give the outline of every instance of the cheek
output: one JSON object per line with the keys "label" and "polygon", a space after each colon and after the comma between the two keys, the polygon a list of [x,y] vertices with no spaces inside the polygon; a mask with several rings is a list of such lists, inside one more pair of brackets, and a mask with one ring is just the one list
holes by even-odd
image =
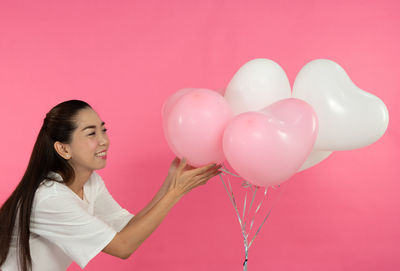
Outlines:
{"label": "cheek", "polygon": [[89,140],[88,139],[87,146],[88,150],[95,152],[97,150],[98,144],[97,140],[93,139]]}
{"label": "cheek", "polygon": [[98,142],[94,139],[87,138],[78,142],[80,143],[74,146],[75,151],[80,153],[83,155],[88,155],[92,154],[96,151],[98,143],[96,143]]}

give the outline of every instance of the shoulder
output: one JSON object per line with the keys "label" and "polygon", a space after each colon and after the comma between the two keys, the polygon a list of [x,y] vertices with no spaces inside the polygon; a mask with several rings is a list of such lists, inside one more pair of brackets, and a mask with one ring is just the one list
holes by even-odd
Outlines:
{"label": "shoulder", "polygon": [[49,172],[46,178],[43,179],[36,191],[34,201],[37,203],[45,199],[53,197],[59,197],[63,195],[68,195],[68,187],[62,182],[63,180],[61,176],[57,173],[53,172]]}
{"label": "shoulder", "polygon": [[90,180],[94,182],[99,182],[97,181],[103,182],[103,179],[102,178],[97,172],[93,171],[89,179]]}
{"label": "shoulder", "polygon": [[94,170],[88,181],[88,186],[95,190],[97,192],[101,191],[105,186],[105,184],[103,178],[96,172]]}
{"label": "shoulder", "polygon": [[51,220],[51,219],[61,215],[70,213],[74,213],[78,210],[82,209],[82,207],[71,192],[71,193],[63,187],[63,184],[55,183],[53,185],[46,187],[42,187],[36,191],[34,199],[32,206],[32,213],[31,218],[43,218],[43,216]]}

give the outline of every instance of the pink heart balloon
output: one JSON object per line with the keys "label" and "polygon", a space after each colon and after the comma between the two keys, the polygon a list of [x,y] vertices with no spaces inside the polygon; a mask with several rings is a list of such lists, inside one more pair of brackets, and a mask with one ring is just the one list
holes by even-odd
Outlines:
{"label": "pink heart balloon", "polygon": [[232,112],[229,105],[222,95],[214,91],[207,89],[196,89],[187,91],[178,97],[168,108],[165,121],[165,135],[169,144],[176,155],[180,157],[185,157],[191,165],[198,167],[210,163],[222,163],[225,159],[222,147],[222,138],[225,127],[228,122],[232,117]]}
{"label": "pink heart balloon", "polygon": [[312,107],[304,101],[293,98],[287,98],[274,103],[260,111],[256,112],[246,112],[238,115],[231,120],[226,127],[223,137],[223,149],[227,160],[234,170],[245,179],[255,185],[260,186],[267,186],[279,184],[293,176],[306,160],[311,151],[316,139],[318,131],[318,122],[316,114]]}

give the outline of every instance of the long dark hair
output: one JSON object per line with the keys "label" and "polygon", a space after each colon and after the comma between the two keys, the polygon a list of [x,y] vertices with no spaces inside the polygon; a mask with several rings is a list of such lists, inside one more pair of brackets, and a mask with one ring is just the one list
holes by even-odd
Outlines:
{"label": "long dark hair", "polygon": [[85,102],[77,100],[69,100],[57,105],[48,112],[36,140],[27,168],[20,182],[9,198],[5,201],[0,210],[0,266],[5,262],[10,248],[12,235],[15,225],[17,214],[19,211],[17,235],[18,262],[22,264],[22,271],[27,271],[32,269],[32,260],[30,252],[29,240],[30,234],[30,222],[31,210],[36,190],[43,179],[45,179],[50,170],[59,173],[62,177],[66,185],[74,179],[74,171],[67,161],[57,153],[54,147],[54,142],[70,143],[72,133],[77,127],[75,118],[80,110],[91,107]]}

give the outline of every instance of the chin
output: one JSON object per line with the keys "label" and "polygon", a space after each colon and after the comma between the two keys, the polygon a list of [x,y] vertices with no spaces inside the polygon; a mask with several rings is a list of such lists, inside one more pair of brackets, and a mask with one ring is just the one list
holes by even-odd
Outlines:
{"label": "chin", "polygon": [[96,169],[98,170],[102,169],[106,167],[106,163],[103,164],[105,165],[103,165]]}
{"label": "chin", "polygon": [[98,164],[94,166],[93,169],[94,170],[99,170],[105,168],[106,164],[106,161],[105,161],[101,163],[96,163]]}

